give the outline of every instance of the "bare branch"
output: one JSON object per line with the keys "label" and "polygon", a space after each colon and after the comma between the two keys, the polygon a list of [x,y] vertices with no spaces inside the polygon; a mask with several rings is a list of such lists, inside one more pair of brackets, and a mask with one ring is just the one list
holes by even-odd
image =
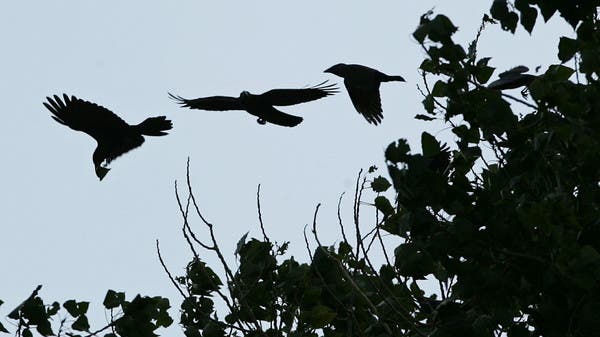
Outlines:
{"label": "bare branch", "polygon": [[345,233],[345,232],[341,216],[341,202],[345,192],[343,192],[340,196],[338,201],[337,210],[338,223],[341,231],[342,237],[344,240],[344,242],[349,243],[349,242]]}
{"label": "bare branch", "polygon": [[186,296],[177,283],[168,269],[161,255],[159,244],[159,240],[157,238],[156,243],[157,254],[160,262],[164,270],[167,274],[172,283],[182,296],[182,297],[186,298]]}
{"label": "bare branch", "polygon": [[319,246],[323,246],[318,238],[316,227],[317,221],[317,217],[318,211],[321,205],[321,203],[320,203],[316,206],[313,218],[312,232],[315,238],[315,239]]}
{"label": "bare branch", "polygon": [[264,224],[262,218],[261,206],[260,201],[260,191],[261,185],[259,184],[257,189],[257,193],[256,197],[257,201],[257,206],[259,222],[260,226],[264,239],[267,242],[271,242],[266,234]]}
{"label": "bare branch", "polygon": [[360,169],[356,182],[354,198],[353,209],[354,220],[356,240],[356,257],[358,261],[360,253],[361,237],[359,225],[359,212],[360,194],[359,190],[360,186],[360,180],[362,173],[363,169]]}

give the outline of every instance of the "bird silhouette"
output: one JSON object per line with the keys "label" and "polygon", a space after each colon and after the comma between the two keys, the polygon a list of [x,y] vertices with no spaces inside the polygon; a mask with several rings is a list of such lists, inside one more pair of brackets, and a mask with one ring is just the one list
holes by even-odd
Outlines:
{"label": "bird silhouette", "polygon": [[506,71],[499,74],[499,79],[492,82],[488,85],[488,88],[497,90],[514,89],[523,86],[528,86],[538,76],[529,74],[525,74],[525,72],[529,71],[529,68],[521,65]]}
{"label": "bird silhouette", "polygon": [[294,127],[303,121],[302,117],[291,115],[278,110],[273,106],[286,106],[298,104],[315,100],[337,93],[338,89],[335,84],[328,84],[326,81],[312,87],[299,89],[274,89],[258,95],[243,90],[238,97],[220,96],[213,96],[194,99],[186,99],[169,93],[169,96],[182,106],[195,109],[215,111],[238,110],[243,110],[254,116],[258,117],[257,123],[264,125],[268,122],[277,125],[289,127]]}
{"label": "bird silhouette", "polygon": [[377,70],[361,65],[339,63],[325,70],[324,72],[331,73],[340,77],[344,78],[344,83],[355,109],[370,123],[377,125],[381,122],[383,118],[379,88],[382,82],[397,81],[405,82],[404,78],[400,76],[389,76]]}
{"label": "bird silhouette", "polygon": [[97,146],[92,157],[97,177],[102,180],[110,169],[106,167],[110,162],[125,153],[140,146],[144,141],[143,135],[152,136],[162,136],[168,134],[164,131],[172,129],[172,123],[163,116],[148,118],[139,124],[135,125],[130,125],[108,109],[91,102],[85,101],[74,96],[63,95],[63,101],[59,96],[47,97],[48,102],[42,103],[54,116],[50,116],[59,123],[67,126],[74,130],[81,131],[89,135],[96,140]]}

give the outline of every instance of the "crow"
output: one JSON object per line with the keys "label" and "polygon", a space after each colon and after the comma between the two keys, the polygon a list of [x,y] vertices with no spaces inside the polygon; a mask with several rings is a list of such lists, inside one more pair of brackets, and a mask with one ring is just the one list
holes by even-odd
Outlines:
{"label": "crow", "polygon": [[257,122],[262,125],[266,124],[267,122],[282,126],[293,127],[302,122],[303,118],[285,113],[273,107],[276,106],[287,106],[316,100],[337,93],[338,89],[335,84],[327,84],[326,81],[312,87],[299,89],[274,89],[258,95],[252,94],[247,91],[242,91],[238,97],[218,96],[213,96],[194,99],[186,99],[169,93],[170,98],[174,100],[183,107],[188,107],[192,109],[208,110],[213,111],[238,110],[244,110],[252,115],[258,117]]}
{"label": "crow", "polygon": [[523,86],[528,86],[538,76],[529,74],[523,74],[530,69],[521,65],[506,71],[499,74],[499,79],[490,83],[487,88],[497,90],[514,89]]}
{"label": "crow", "polygon": [[331,73],[340,77],[344,78],[344,83],[355,109],[370,123],[377,125],[382,121],[383,117],[379,89],[381,82],[398,81],[405,82],[404,78],[400,76],[389,76],[377,70],[361,65],[339,63],[325,70],[324,72]]}
{"label": "crow", "polygon": [[148,118],[139,124],[135,125],[130,125],[108,109],[91,102],[85,101],[74,96],[63,95],[63,100],[55,94],[54,98],[46,97],[48,101],[42,104],[55,116],[51,116],[54,120],[75,130],[84,132],[96,140],[97,146],[92,157],[96,174],[99,180],[103,179],[110,169],[105,166],[121,155],[142,145],[144,141],[143,135],[152,136],[160,136],[167,135],[164,131],[172,129],[172,122],[164,116]]}

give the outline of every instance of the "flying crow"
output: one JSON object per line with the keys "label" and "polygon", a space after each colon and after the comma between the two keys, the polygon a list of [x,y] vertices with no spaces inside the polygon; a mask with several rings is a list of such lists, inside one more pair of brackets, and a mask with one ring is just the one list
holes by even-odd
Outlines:
{"label": "flying crow", "polygon": [[377,125],[382,121],[383,117],[379,89],[381,82],[398,81],[405,81],[403,77],[399,76],[389,76],[377,70],[361,65],[340,63],[333,66],[324,71],[344,78],[344,83],[353,104],[356,110],[365,117],[368,122]]}
{"label": "flying crow", "polygon": [[144,141],[143,135],[154,136],[162,136],[168,134],[164,131],[172,129],[172,123],[163,116],[148,118],[137,125],[130,125],[108,109],[93,103],[63,94],[63,100],[55,94],[53,99],[47,96],[48,103],[44,102],[44,106],[53,114],[52,118],[59,123],[67,126],[74,130],[81,131],[93,137],[97,142],[97,146],[93,154],[93,161],[97,177],[102,180],[110,169],[105,166],[121,155],[141,145]]}
{"label": "flying crow", "polygon": [[213,96],[194,99],[186,99],[169,93],[169,96],[182,106],[194,109],[217,111],[234,110],[244,110],[253,115],[258,117],[257,123],[265,125],[267,122],[282,126],[293,127],[302,122],[303,118],[285,113],[273,107],[276,106],[287,106],[316,100],[337,93],[338,88],[333,84],[327,84],[323,82],[315,86],[309,88],[295,89],[274,89],[259,95],[252,94],[247,91],[242,91],[239,97],[217,96]]}
{"label": "flying crow", "polygon": [[488,86],[489,89],[501,90],[517,88],[523,86],[528,86],[537,76],[529,74],[524,73],[530,70],[525,66],[518,66],[499,74],[499,79],[490,83]]}

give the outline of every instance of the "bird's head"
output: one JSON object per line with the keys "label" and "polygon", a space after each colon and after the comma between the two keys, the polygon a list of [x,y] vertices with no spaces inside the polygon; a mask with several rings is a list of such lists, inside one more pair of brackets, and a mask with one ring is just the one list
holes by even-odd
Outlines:
{"label": "bird's head", "polygon": [[98,148],[94,151],[93,156],[93,160],[95,171],[96,174],[100,181],[104,178],[110,169],[102,165],[106,156],[101,152],[99,148]]}
{"label": "bird's head", "polygon": [[251,95],[250,92],[246,91],[242,91],[240,94],[240,98],[244,98],[249,96]]}
{"label": "bird's head", "polygon": [[95,167],[95,172],[100,181],[103,179],[110,170],[109,168],[104,167],[100,165],[96,166]]}
{"label": "bird's head", "polygon": [[346,66],[347,65],[343,63],[339,63],[333,66],[332,66],[324,71],[324,72],[329,73],[342,77],[345,72]]}

